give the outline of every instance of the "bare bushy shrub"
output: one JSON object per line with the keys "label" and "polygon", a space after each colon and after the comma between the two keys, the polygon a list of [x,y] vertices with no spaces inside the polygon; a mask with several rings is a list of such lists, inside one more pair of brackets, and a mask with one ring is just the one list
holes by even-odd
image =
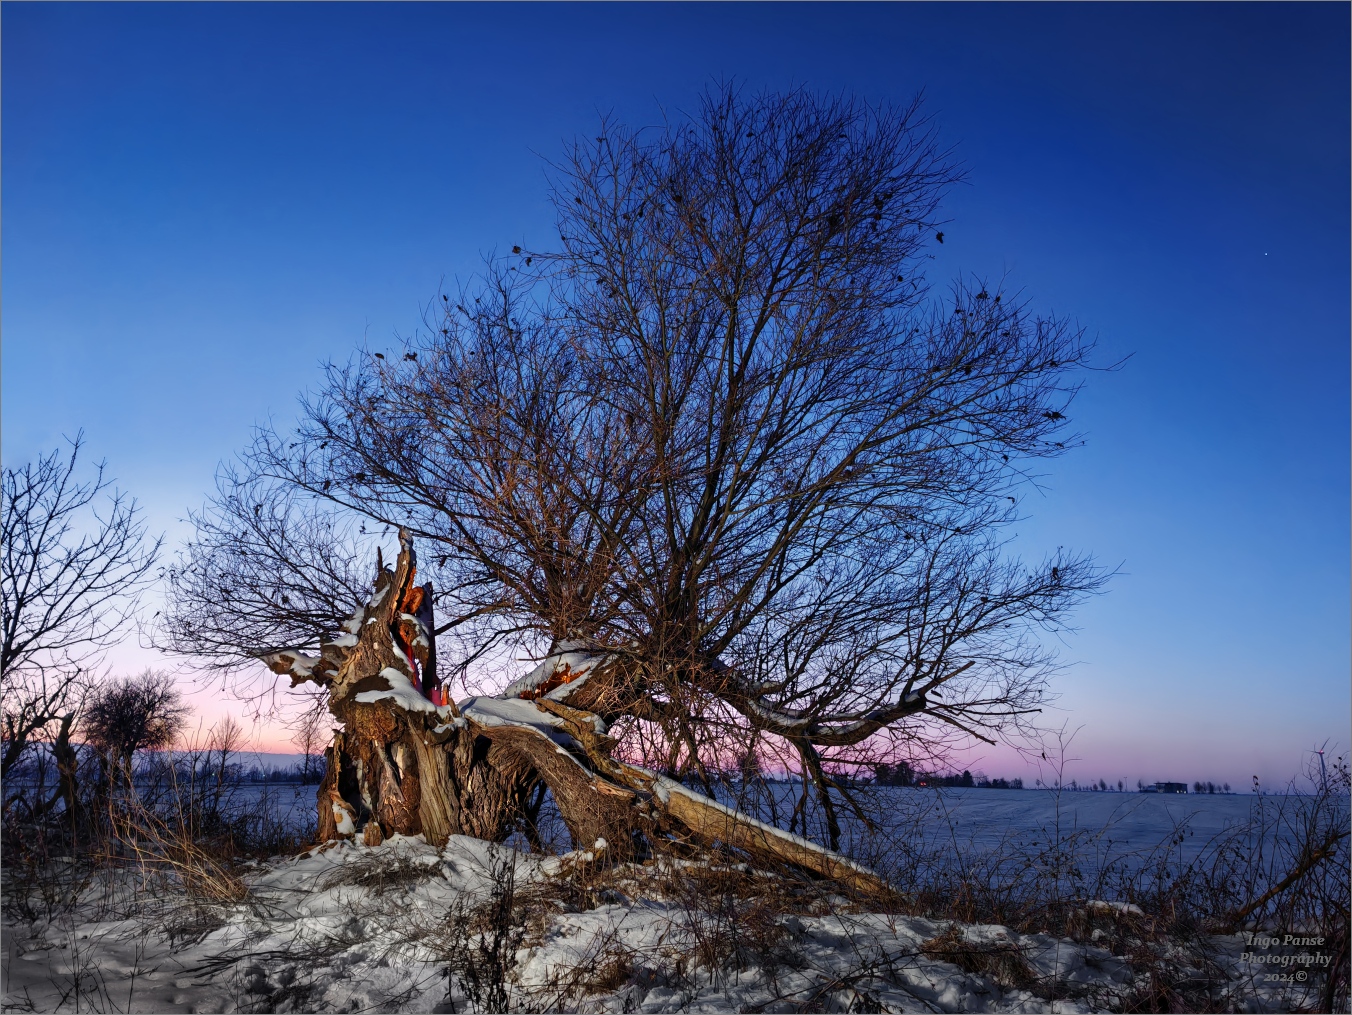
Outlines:
{"label": "bare bushy shrub", "polygon": [[184,728],[190,711],[174,678],[166,673],[147,670],[139,675],[104,684],[95,689],[85,709],[82,726],[86,740],[106,757],[111,772],[123,776],[129,785],[132,780],[132,762],[137,751],[158,751],[169,747]]}

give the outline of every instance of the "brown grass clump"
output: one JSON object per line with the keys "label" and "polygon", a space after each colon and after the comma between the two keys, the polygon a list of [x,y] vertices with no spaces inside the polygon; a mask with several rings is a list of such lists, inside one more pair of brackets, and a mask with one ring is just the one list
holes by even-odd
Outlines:
{"label": "brown grass clump", "polygon": [[355,856],[326,874],[319,881],[320,890],[326,890],[342,886],[360,887],[378,894],[409,888],[442,875],[438,866],[407,857],[382,852]]}
{"label": "brown grass clump", "polygon": [[107,844],[104,859],[115,864],[133,864],[145,883],[164,887],[168,892],[179,893],[192,903],[235,904],[247,898],[250,892],[239,874],[237,858],[227,845],[196,837],[185,823],[166,820],[133,798],[123,809],[110,815],[111,836]]}
{"label": "brown grass clump", "polygon": [[987,978],[1007,989],[1034,990],[1040,979],[1020,949],[1010,941],[979,944],[967,941],[957,925],[924,942],[921,947],[921,954],[931,959],[950,963],[967,972]]}
{"label": "brown grass clump", "polygon": [[585,994],[601,994],[614,992],[630,983],[634,975],[635,967],[633,954],[625,949],[616,947],[602,950],[585,968],[586,977],[577,983],[577,987]]}

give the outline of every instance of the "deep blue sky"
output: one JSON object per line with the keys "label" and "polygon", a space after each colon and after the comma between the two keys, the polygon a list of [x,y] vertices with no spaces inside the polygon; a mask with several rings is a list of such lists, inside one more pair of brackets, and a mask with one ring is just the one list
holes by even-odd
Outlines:
{"label": "deep blue sky", "polygon": [[[1075,416],[1091,443],[1051,468],[1020,537],[1030,555],[1063,543],[1123,568],[1108,594],[1084,609],[1062,652],[1075,665],[1057,683],[1083,777],[1285,780],[1317,741],[1349,742],[1349,6],[1303,5],[534,5],[28,4],[3,4],[3,458],[14,465],[83,426],[96,453],[176,539],[184,511],[203,502],[216,464],[244,443],[255,420],[292,418],[295,393],[316,381],[319,361],[411,331],[440,282],[473,273],[481,253],[520,242],[546,247],[553,236],[541,160],[609,110],[635,125],[690,107],[709,81],[732,77],[752,88],[800,85],[904,102],[919,90],[970,173],[945,206],[951,220],[930,277],[939,283],[959,270],[1008,277],[1044,308],[1075,316],[1100,338],[1102,362],[1135,354],[1123,371],[1092,376]],[[979,764],[1017,774],[1012,760],[992,751]]]}

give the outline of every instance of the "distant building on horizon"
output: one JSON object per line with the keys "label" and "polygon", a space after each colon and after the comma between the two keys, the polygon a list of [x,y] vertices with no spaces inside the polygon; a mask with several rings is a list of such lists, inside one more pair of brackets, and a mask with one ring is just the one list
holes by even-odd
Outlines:
{"label": "distant building on horizon", "polygon": [[1189,791],[1186,783],[1172,782],[1157,782],[1152,786],[1144,786],[1141,791],[1147,793],[1164,793],[1185,794]]}

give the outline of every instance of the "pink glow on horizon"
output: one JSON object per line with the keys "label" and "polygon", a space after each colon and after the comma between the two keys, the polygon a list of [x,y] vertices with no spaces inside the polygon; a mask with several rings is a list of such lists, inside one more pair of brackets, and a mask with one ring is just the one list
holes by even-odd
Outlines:
{"label": "pink glow on horizon", "polygon": [[[1276,790],[1298,778],[1319,744],[1298,745],[1286,738],[1232,745],[1224,754],[1164,725],[1142,733],[1135,729],[1128,735],[1089,719],[1067,743],[1060,779],[1068,786],[1072,779],[1083,785],[1104,780],[1114,789],[1120,779],[1126,789],[1135,790],[1137,781],[1229,782],[1233,792],[1248,792],[1255,774],[1265,788]],[[268,714],[230,695],[218,679],[183,670],[184,697],[194,711],[184,741],[202,743],[219,721],[230,715],[243,727],[249,752],[299,754],[285,723],[305,702],[300,695],[291,693],[288,679],[277,676]],[[968,772],[993,778],[1021,778],[1027,788],[1055,782],[1059,755],[1054,735],[1047,744],[1028,743],[1019,749],[1006,744],[980,744],[950,752],[945,763],[918,762],[916,767],[939,774]],[[148,668],[174,670],[179,661],[133,643],[125,643],[110,654],[107,670],[113,676],[129,675]],[[508,681],[480,679],[460,692],[492,694]],[[1333,759],[1348,750],[1346,745],[1330,742],[1326,752]],[[508,667],[528,666],[529,660],[511,660]]]}

